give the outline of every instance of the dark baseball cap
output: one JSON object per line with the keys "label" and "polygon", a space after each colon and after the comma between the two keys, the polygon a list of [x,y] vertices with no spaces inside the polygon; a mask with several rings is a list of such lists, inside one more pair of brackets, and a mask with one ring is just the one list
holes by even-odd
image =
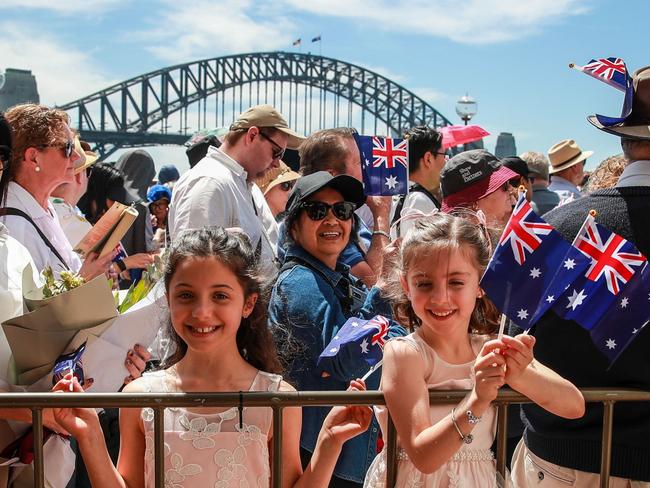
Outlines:
{"label": "dark baseball cap", "polygon": [[310,196],[324,188],[328,187],[337,190],[343,197],[344,201],[348,201],[356,204],[357,208],[361,206],[365,203],[366,199],[361,182],[355,178],[347,175],[343,175],[332,176],[329,172],[323,171],[319,171],[298,179],[289,197],[286,207],[288,214],[295,212],[303,202],[307,201]]}
{"label": "dark baseball cap", "polygon": [[484,149],[477,149],[460,153],[447,161],[440,174],[440,182],[443,199],[442,210],[446,212],[450,211],[457,207],[466,206],[494,192],[506,182],[519,175],[507,167],[502,165],[501,160]]}
{"label": "dark baseball cap", "polygon": [[508,157],[501,159],[503,166],[508,167],[519,175],[524,177],[529,178],[530,171],[527,164],[524,160],[516,156]]}

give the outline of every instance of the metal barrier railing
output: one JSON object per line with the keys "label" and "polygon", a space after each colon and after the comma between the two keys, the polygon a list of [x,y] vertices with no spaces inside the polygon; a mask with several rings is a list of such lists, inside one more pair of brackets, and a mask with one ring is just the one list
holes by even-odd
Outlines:
{"label": "metal barrier railing", "polygon": [[[273,461],[272,470],[273,488],[279,488],[282,484],[282,409],[286,407],[306,406],[357,405],[384,405],[385,401],[382,392],[367,391],[363,392],[274,392],[192,393],[140,393],[136,394],[116,393],[86,393],[82,395],[47,393],[0,393],[0,408],[31,408],[34,428],[34,487],[44,487],[43,433],[42,428],[43,422],[42,409],[55,407],[152,408],[154,412],[154,429],[155,486],[162,488],[164,484],[163,448],[164,444],[164,409],[170,407],[231,407],[241,405],[251,407],[270,407],[273,411]],[[618,402],[650,402],[650,392],[634,390],[610,390],[590,388],[581,390],[587,402],[599,402],[604,404],[600,481],[600,488],[607,488],[609,484],[614,404]],[[530,403],[529,399],[512,390],[502,388],[494,402],[498,409],[497,448],[497,471],[504,476],[506,472],[507,406],[513,403]],[[387,486],[394,486],[396,475],[397,437],[394,425],[389,415],[387,437],[385,441],[387,452]],[[456,404],[469,392],[463,390],[437,391],[430,391],[430,404]]]}

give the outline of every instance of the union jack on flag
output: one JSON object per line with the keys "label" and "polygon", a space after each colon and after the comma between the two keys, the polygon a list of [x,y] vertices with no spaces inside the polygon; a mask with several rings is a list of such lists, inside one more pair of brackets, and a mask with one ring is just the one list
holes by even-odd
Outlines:
{"label": "union jack on flag", "polygon": [[621,285],[625,284],[631,279],[635,272],[633,266],[640,267],[648,260],[629,241],[597,224],[593,216],[589,215],[585,223],[583,232],[579,234],[574,245],[587,256],[594,259],[585,276],[592,281],[597,281],[604,276],[606,281],[608,290],[615,295],[619,294]]}
{"label": "union jack on flag", "polygon": [[408,193],[408,140],[370,136],[362,136],[357,134],[355,136],[362,158],[362,171],[365,195],[402,195]]}
{"label": "union jack on flag", "polygon": [[625,92],[627,88],[629,78],[625,63],[621,58],[610,57],[606,58],[593,59],[584,66],[580,66],[572,64],[570,66],[611,86]]}
{"label": "union jack on flag", "polygon": [[383,350],[385,344],[389,329],[390,324],[388,319],[382,315],[378,315],[366,323],[365,328],[376,327],[378,331],[372,336],[371,341],[371,345],[378,345]]}
{"label": "union jack on flag", "polygon": [[528,217],[534,214],[531,206],[524,196],[521,196],[518,201],[514,209],[510,219],[500,239],[499,244],[502,245],[508,240],[513,251],[515,260],[519,265],[523,265],[526,258],[526,251],[532,253],[538,248],[542,241],[539,235],[547,235],[553,230],[550,225],[540,219],[534,220],[527,220]]}
{"label": "union jack on flag", "polygon": [[379,167],[383,165],[387,168],[390,169],[394,168],[396,163],[398,163],[406,167],[408,166],[408,141],[404,140],[394,145],[394,140],[389,138],[384,139],[377,137],[372,137],[373,147],[372,153],[373,159],[373,167]]}

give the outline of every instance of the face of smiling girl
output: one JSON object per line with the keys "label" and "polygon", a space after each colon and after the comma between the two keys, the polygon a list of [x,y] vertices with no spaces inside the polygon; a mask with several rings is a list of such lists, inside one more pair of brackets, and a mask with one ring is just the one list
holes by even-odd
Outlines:
{"label": "face of smiling girl", "polygon": [[256,293],[245,298],[244,291],[237,278],[230,268],[214,257],[189,257],[179,262],[169,283],[168,298],[172,324],[176,332],[188,346],[188,352],[192,350],[199,352],[212,352],[222,347],[236,347],[236,335],[242,319],[251,313],[257,298]]}
{"label": "face of smiling girl", "polygon": [[406,274],[402,279],[402,285],[410,300],[414,311],[421,320],[426,332],[446,337],[454,333],[467,333],[471,316],[477,300],[482,294],[479,286],[480,274],[473,251],[465,245],[457,249],[428,251],[421,250],[409,267]]}

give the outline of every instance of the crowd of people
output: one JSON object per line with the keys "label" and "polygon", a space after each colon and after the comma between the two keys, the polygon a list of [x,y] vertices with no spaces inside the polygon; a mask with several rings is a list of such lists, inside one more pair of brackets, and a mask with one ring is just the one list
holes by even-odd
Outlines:
{"label": "crowd of people", "polygon": [[[206,136],[187,150],[191,169],[181,175],[173,165],[164,165],[156,176],[153,158],[144,150],[127,151],[116,163],[102,163],[73,129],[65,112],[34,104],[15,106],[0,116],[0,322],[24,313],[23,294],[41,283],[40,273],[48,266],[57,274],[67,269],[88,280],[103,275],[126,288],[161,254],[169,321],[160,324],[159,335],[172,344],[166,357],[151,357],[148,344],[134,344],[125,357],[125,392],[329,391],[381,389],[387,405],[370,408],[357,406],[286,408],[283,413],[282,486],[386,487],[387,460],[384,445],[389,413],[398,433],[397,487],[597,486],[601,460],[602,406],[585,403],[579,387],[650,389],[650,363],[645,351],[650,337],[645,329],[612,366],[580,326],[549,311],[528,334],[511,325],[510,335],[496,336],[501,316],[479,282],[522,188],[533,209],[569,240],[573,240],[589,210],[596,209],[600,223],[634,243],[643,254],[650,257],[648,214],[650,204],[650,67],[635,72],[633,112],[617,126],[603,127],[596,118],[589,121],[599,129],[621,139],[622,155],[607,157],[585,182],[585,163],[594,153],[582,150],[573,139],[562,140],[543,153],[530,151],[502,160],[482,148],[449,154],[437,129],[420,125],[409,129],[409,193],[398,197],[365,196],[360,155],[353,128],[324,129],[305,137],[294,132],[274,106],[258,104],[239,115],[223,138]],[[270,408],[167,408],[164,420],[165,486],[270,486],[272,419]],[[89,476],[74,476],[67,486],[154,486],[153,412],[143,407],[119,411],[119,429],[107,430],[106,412],[77,408],[45,410],[44,426],[75,438],[79,462]],[[612,487],[650,487],[648,405],[628,403],[615,406],[611,462]],[[387,319],[383,367],[362,381],[369,368],[362,353],[338,356],[327,371],[319,365],[319,357],[349,319],[367,320],[379,315]],[[77,243],[115,202],[138,208],[138,217],[115,251],[104,256],[74,252]],[[497,476],[494,457],[497,391],[505,385],[524,394],[533,402],[511,410],[511,434],[507,478]],[[469,394],[458,404],[429,406],[428,390],[466,389]],[[13,391],[11,349],[0,336],[1,389]],[[0,483],[22,487],[25,468],[0,467]],[[0,419],[30,423],[29,409],[0,409]],[[55,384],[54,391],[85,391],[72,372]],[[3,447],[16,437],[9,423],[0,423]],[[298,150],[299,166],[292,168],[283,161],[286,149]]]}

